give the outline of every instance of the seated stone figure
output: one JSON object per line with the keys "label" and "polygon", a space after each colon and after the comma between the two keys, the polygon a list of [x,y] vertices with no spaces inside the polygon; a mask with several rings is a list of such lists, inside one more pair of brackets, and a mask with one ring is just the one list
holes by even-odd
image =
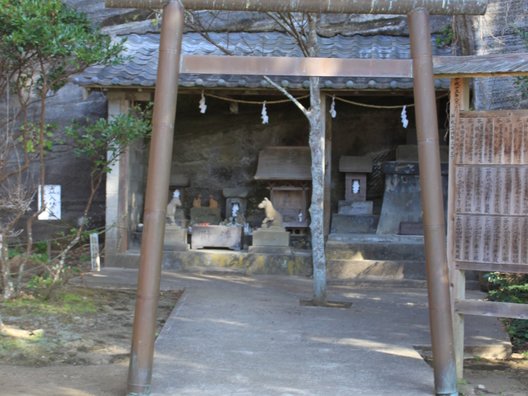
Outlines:
{"label": "seated stone figure", "polygon": [[193,200],[193,208],[201,208],[202,204],[202,199],[201,194],[197,194]]}
{"label": "seated stone figure", "polygon": [[262,223],[262,227],[268,227],[266,228],[274,227],[283,228],[282,216],[273,206],[272,202],[268,198],[264,198],[264,200],[257,207],[265,210],[265,217]]}

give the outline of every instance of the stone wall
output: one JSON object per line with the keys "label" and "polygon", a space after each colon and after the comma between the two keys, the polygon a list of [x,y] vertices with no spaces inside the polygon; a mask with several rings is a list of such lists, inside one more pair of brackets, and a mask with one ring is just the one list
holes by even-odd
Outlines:
{"label": "stone wall", "polygon": [[[59,231],[71,228],[71,224],[77,224],[81,217],[85,207],[90,189],[90,181],[89,176],[91,164],[87,161],[79,159],[73,154],[72,147],[67,144],[58,143],[54,145],[53,149],[46,153],[46,184],[52,184],[61,185],[61,209],[62,220],[35,221],[34,230],[37,239],[47,237]],[[104,94],[96,92],[87,95],[83,88],[69,84],[48,98],[46,122],[55,125],[58,132],[57,138],[61,139],[64,128],[75,122],[84,122],[106,116],[106,99]],[[90,214],[91,225],[102,226],[104,222],[104,211],[105,199],[104,190],[101,189],[95,199]],[[32,176],[28,179],[28,183],[37,183],[38,168],[36,164],[31,169]],[[5,100],[0,102],[0,119],[4,119],[6,110]],[[38,115],[38,107],[35,105],[30,108],[29,115],[35,119]],[[32,204],[32,210],[37,211],[37,196]]]}
{"label": "stone wall", "polygon": [[[528,37],[523,39],[522,34],[528,34],[528,0],[490,0],[486,15],[479,17],[474,17],[473,22],[475,33],[475,50],[478,55],[523,52],[528,52]],[[474,105],[476,110],[509,109],[526,109],[528,105],[528,99],[522,97],[521,91],[515,84],[516,78],[481,78],[474,81]]]}

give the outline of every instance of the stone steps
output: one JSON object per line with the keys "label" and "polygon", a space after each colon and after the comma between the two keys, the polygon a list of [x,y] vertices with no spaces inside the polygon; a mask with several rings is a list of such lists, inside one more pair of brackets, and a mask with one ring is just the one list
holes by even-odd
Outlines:
{"label": "stone steps", "polygon": [[339,280],[425,280],[425,263],[421,261],[399,260],[364,260],[342,259],[331,259],[327,261],[327,276],[330,281]]}
{"label": "stone steps", "polygon": [[355,236],[348,235],[345,237],[340,237],[336,235],[331,235],[327,243],[326,250],[327,258],[331,260],[365,260],[388,261],[394,260],[401,261],[425,261],[425,254],[422,237],[402,237],[394,236],[393,238],[381,237],[373,235],[369,238],[361,235]]}
{"label": "stone steps", "polygon": [[175,251],[171,252],[164,252],[163,261],[163,268],[167,270],[198,272],[234,272],[242,274],[273,274],[307,276],[311,275],[312,270],[311,257],[310,252],[299,251],[295,251],[291,254],[276,254],[254,253],[244,251],[216,250],[201,249],[182,252]]}
{"label": "stone steps", "polygon": [[379,215],[353,215],[355,216],[344,214],[332,214],[331,232],[334,233],[372,234],[376,232],[379,219]]}
{"label": "stone steps", "polygon": [[356,235],[344,233],[335,233],[330,235],[326,248],[328,276],[329,280],[381,280],[386,281],[425,280],[425,256],[423,242],[423,237],[390,235],[391,236],[379,236],[373,233],[369,235]]}

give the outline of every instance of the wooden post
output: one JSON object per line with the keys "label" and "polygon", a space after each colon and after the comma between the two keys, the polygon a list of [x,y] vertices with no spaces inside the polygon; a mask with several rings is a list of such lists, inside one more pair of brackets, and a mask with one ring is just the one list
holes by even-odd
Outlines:
{"label": "wooden post", "polygon": [[153,128],[150,149],[144,216],[144,228],[141,247],[137,294],[129,369],[127,394],[132,395],[150,394],[156,326],[156,315],[159,298],[162,254],[165,226],[165,219],[169,186],[175,121],[176,115],[179,72],[184,21],[184,10],[179,0],[170,1],[164,9],[161,32],[158,69],[153,116]]}
{"label": "wooden post", "polygon": [[331,187],[332,179],[331,174],[332,152],[332,119],[328,113],[327,94],[321,94],[321,111],[322,123],[325,128],[325,166],[324,189],[324,230],[325,244],[330,232],[331,215],[332,211],[331,204]]}
{"label": "wooden post", "polygon": [[456,165],[455,150],[457,142],[457,132],[459,129],[459,120],[460,112],[469,109],[469,80],[458,78],[451,80],[450,90],[449,159],[448,213],[447,220],[447,253],[451,290],[451,304],[453,319],[454,342],[455,348],[456,372],[458,380],[463,378],[464,340],[464,316],[455,311],[455,301],[465,299],[465,275],[464,271],[456,269],[455,262],[455,213],[456,179],[455,171]]}
{"label": "wooden post", "polygon": [[440,162],[438,123],[433,76],[431,37],[428,12],[423,8],[417,8],[408,15],[411,49],[413,61],[415,114],[417,130],[421,195],[423,210],[423,219],[429,306],[429,314],[436,395],[458,395],[456,384],[456,370],[453,335],[453,327],[448,269],[446,253],[446,243],[444,211]]}

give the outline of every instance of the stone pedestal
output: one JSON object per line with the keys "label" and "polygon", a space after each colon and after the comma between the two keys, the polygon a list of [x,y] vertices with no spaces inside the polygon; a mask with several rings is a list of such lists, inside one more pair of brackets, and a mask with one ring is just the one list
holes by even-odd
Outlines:
{"label": "stone pedestal", "polygon": [[338,214],[343,215],[373,215],[373,201],[348,201],[342,200],[338,202]]}
{"label": "stone pedestal", "polygon": [[164,246],[164,250],[173,251],[184,251],[188,250],[187,237],[187,229],[173,224],[168,224],[165,228]]}
{"label": "stone pedestal", "polygon": [[249,253],[254,253],[287,254],[291,254],[291,249],[289,246],[290,233],[279,227],[272,227],[268,228],[263,228],[253,231],[253,239],[252,246],[249,247]]}
{"label": "stone pedestal", "polygon": [[187,219],[185,217],[184,210],[181,208],[177,208],[174,215],[174,224],[180,227],[185,228],[187,227],[187,223],[188,223]]}

